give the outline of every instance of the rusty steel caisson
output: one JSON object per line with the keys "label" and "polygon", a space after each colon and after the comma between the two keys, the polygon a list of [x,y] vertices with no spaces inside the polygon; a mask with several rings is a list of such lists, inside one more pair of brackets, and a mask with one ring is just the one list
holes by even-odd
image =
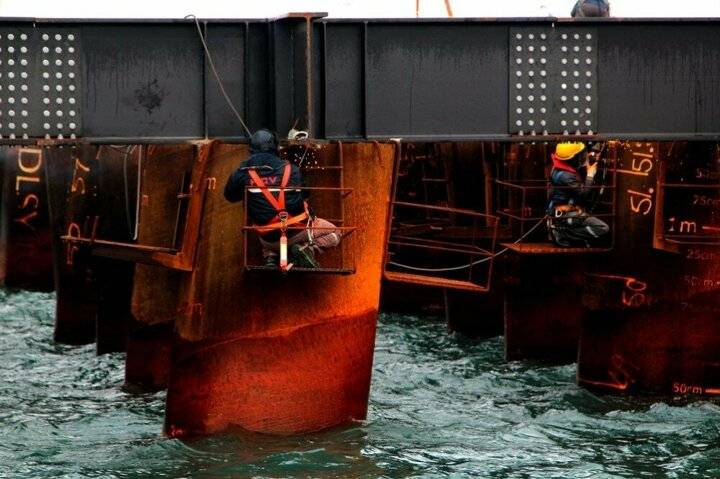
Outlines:
{"label": "rusty steel caisson", "polygon": [[[166,433],[175,436],[215,433],[233,426],[260,432],[287,434],[318,430],[366,417],[392,172],[396,146],[392,144],[326,144],[322,154],[328,157],[342,156],[342,168],[306,172],[311,185],[325,187],[336,195],[340,174],[346,190],[353,195],[353,205],[340,214],[354,229],[344,241],[354,246],[328,252],[319,259],[327,264],[341,256],[344,263],[353,256],[353,268],[329,268],[325,274],[264,272],[246,271],[247,248],[259,246],[252,232],[243,235],[243,207],[227,202],[220,193],[225,180],[248,154],[247,147],[217,144],[199,148],[211,148],[205,156],[196,156],[191,169],[204,168],[202,211],[197,223],[188,215],[187,228],[199,228],[192,271],[155,274],[157,266],[137,265],[133,302],[134,317],[149,324],[161,318],[175,319],[171,354],[165,352],[167,363],[152,361],[148,363],[161,377],[165,363],[169,372],[166,423]],[[142,377],[142,357],[148,357],[151,341],[143,349],[138,334],[131,333],[127,376]],[[312,191],[314,207],[323,213],[339,213],[324,191]],[[149,212],[157,197],[150,182],[162,181],[160,176],[146,176],[146,191],[152,192],[143,205]],[[176,219],[163,219],[159,213],[148,231],[166,228]]]}
{"label": "rusty steel caisson", "polygon": [[35,147],[4,147],[1,153],[0,164],[2,183],[2,208],[0,216],[0,282],[6,286],[45,291],[53,290],[51,234],[48,208],[46,159],[41,148]]}

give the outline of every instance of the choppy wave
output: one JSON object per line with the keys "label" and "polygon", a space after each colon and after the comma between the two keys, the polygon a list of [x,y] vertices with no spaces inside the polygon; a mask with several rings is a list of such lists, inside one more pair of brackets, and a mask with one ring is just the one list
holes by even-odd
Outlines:
{"label": "choppy wave", "polygon": [[595,396],[574,385],[575,366],[550,367],[531,363],[503,363],[501,337],[478,342],[447,332],[443,324],[430,318],[382,315],[379,327],[368,421],[354,426],[296,438],[281,438],[239,433],[189,442],[167,439],[161,435],[165,394],[136,395],[123,391],[123,354],[96,356],[93,346],[77,347],[57,345],[52,342],[54,295],[0,290],[0,478],[143,478],[352,477],[637,478],[720,477],[720,406],[707,402],[684,403]]}

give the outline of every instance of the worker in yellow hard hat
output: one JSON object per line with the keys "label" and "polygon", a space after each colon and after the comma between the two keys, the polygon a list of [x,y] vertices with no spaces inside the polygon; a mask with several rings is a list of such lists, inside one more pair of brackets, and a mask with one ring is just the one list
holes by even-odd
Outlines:
{"label": "worker in yellow hard hat", "polygon": [[610,228],[605,222],[589,214],[588,207],[592,197],[595,176],[597,169],[598,162],[588,163],[587,158],[586,144],[577,142],[563,142],[557,144],[552,159],[553,165],[550,176],[552,187],[548,209],[549,221],[549,235],[556,244],[565,247],[576,245],[589,246],[601,243],[609,232]]}

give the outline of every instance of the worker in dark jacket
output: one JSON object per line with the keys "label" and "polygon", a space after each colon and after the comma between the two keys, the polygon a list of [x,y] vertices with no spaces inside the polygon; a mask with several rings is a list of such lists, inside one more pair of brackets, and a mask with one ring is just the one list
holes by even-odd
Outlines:
{"label": "worker in dark jacket", "polygon": [[572,18],[595,17],[610,17],[610,6],[608,0],[577,0],[577,1],[571,13]]}
{"label": "worker in dark jacket", "polygon": [[232,203],[244,200],[246,187],[248,198],[247,210],[250,221],[257,226],[266,266],[277,266],[281,235],[283,235],[281,224],[287,227],[287,244],[290,249],[292,262],[301,267],[319,267],[314,254],[339,244],[341,235],[332,223],[312,215],[306,203],[308,192],[300,189],[285,189],[289,187],[303,187],[303,180],[298,166],[278,158],[278,144],[276,136],[265,128],[253,133],[250,142],[251,156],[229,177],[224,192],[225,198]]}
{"label": "worker in dark jacket", "polygon": [[552,157],[553,166],[550,176],[550,180],[552,187],[548,209],[549,220],[549,233],[557,245],[567,247],[577,244],[588,246],[599,243],[609,232],[610,228],[605,222],[589,214],[587,209],[592,200],[593,190],[594,179],[597,168],[597,162],[590,165],[585,162],[585,145],[581,143],[559,143]]}

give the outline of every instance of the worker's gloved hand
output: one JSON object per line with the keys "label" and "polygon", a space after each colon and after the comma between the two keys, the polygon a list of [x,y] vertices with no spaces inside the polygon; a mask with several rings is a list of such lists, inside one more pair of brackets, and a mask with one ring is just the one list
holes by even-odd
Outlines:
{"label": "worker's gloved hand", "polygon": [[587,177],[589,178],[593,178],[596,174],[598,166],[598,162],[594,162],[596,163],[590,164],[587,167]]}
{"label": "worker's gloved hand", "polygon": [[572,204],[568,204],[564,205],[559,205],[555,207],[554,211],[554,215],[556,218],[567,217],[578,217],[586,215],[586,211],[580,206]]}
{"label": "worker's gloved hand", "polygon": [[577,207],[574,205],[568,204],[564,204],[566,205],[559,205],[555,207],[555,211],[560,213],[563,214],[570,212],[576,211]]}

